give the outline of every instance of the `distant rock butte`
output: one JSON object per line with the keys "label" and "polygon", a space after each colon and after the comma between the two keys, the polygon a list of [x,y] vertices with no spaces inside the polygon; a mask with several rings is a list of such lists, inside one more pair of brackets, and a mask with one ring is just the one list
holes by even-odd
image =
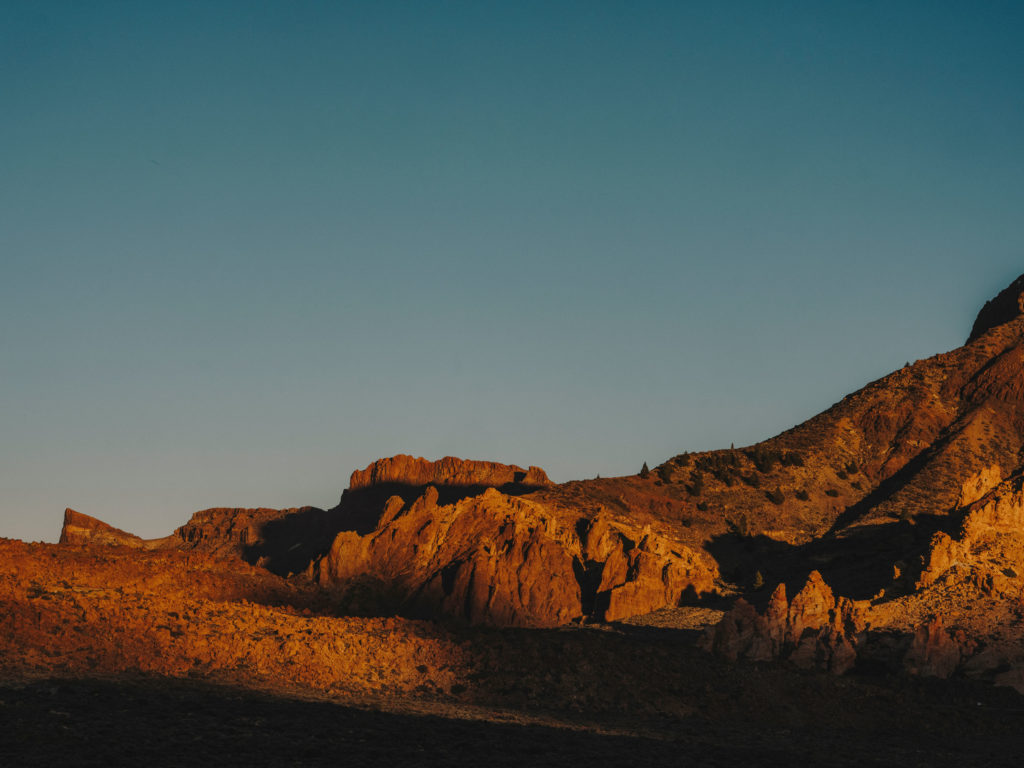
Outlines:
{"label": "distant rock butte", "polygon": [[59,540],[59,544],[78,545],[112,545],[129,546],[137,548],[147,548],[147,543],[144,539],[116,528],[95,518],[67,508],[65,512],[63,524]]}
{"label": "distant rock butte", "polygon": [[552,484],[543,469],[534,466],[524,469],[518,466],[487,461],[465,460],[449,456],[434,462],[402,454],[377,460],[363,470],[357,470],[352,473],[349,485],[350,490],[357,490],[384,484],[399,484],[413,486],[437,485],[441,486],[488,487],[500,487],[510,485],[542,487]]}

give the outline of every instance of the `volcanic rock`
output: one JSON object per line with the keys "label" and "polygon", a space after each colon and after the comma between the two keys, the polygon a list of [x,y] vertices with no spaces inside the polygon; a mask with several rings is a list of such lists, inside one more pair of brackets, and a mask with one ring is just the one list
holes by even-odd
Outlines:
{"label": "volcanic rock", "polygon": [[910,649],[905,658],[904,663],[908,671],[917,675],[944,678],[950,677],[959,665],[962,655],[960,645],[948,633],[940,617],[935,618],[917,629]]}
{"label": "volcanic rock", "polygon": [[95,518],[67,507],[59,539],[59,544],[78,545],[116,545],[140,548],[146,548],[147,542],[139,537],[116,528]]}
{"label": "volcanic rock", "polygon": [[974,341],[993,328],[1008,322],[1024,313],[1024,274],[991,300],[987,301],[977,317],[967,343]]}
{"label": "volcanic rock", "polygon": [[785,585],[780,583],[773,593],[764,614],[758,614],[752,605],[741,598],[703,638],[702,648],[729,660],[769,661],[784,659],[801,668],[826,670],[835,674],[842,674],[852,668],[856,660],[856,648],[865,627],[861,606],[845,598],[835,599],[831,590],[817,571],[813,571],[801,591],[787,605]]}
{"label": "volcanic rock", "polygon": [[[717,573],[708,559],[686,548],[674,549],[656,534],[642,530],[639,535],[602,519],[583,525],[562,518],[537,502],[509,496],[493,489],[449,505],[438,505],[438,490],[430,486],[411,506],[396,496],[388,501],[375,531],[362,537],[353,531],[340,532],[327,555],[310,571],[321,584],[364,601],[377,599],[393,610],[431,616],[442,615],[466,621],[501,626],[556,626],[584,616],[584,599],[601,610],[604,619],[612,620],[677,604],[686,589],[696,594],[711,591]],[[599,570],[602,577],[596,587],[586,575]]]}
{"label": "volcanic rock", "polygon": [[541,487],[551,485],[550,481],[543,469],[533,466],[525,470],[518,466],[486,461],[465,460],[449,456],[436,461],[431,461],[406,455],[398,455],[377,460],[363,470],[357,470],[352,473],[349,485],[349,490],[357,490],[377,485],[394,484],[413,486],[437,485],[441,486],[488,487],[498,488],[508,485],[516,485],[528,487]]}

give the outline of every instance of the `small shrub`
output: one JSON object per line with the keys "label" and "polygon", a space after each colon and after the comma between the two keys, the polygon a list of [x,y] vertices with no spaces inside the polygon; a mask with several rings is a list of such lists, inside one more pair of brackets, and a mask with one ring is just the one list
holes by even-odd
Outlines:
{"label": "small shrub", "polygon": [[833,497],[833,498],[838,496],[839,494],[837,490],[833,489],[829,489],[825,491],[826,496]]}
{"label": "small shrub", "polygon": [[755,488],[760,487],[761,483],[760,479],[758,475],[751,473],[753,474],[747,475],[741,475],[740,479],[749,486]]}
{"label": "small shrub", "polygon": [[646,462],[644,462],[641,470],[638,476],[642,479],[646,479],[650,477],[650,471]]}
{"label": "small shrub", "polygon": [[780,505],[784,502],[785,497],[781,489],[777,487],[774,491],[767,491],[766,496],[773,504]]}
{"label": "small shrub", "polygon": [[704,512],[708,510],[709,506],[707,502],[700,502],[695,506],[699,511]]}
{"label": "small shrub", "polygon": [[801,501],[809,501],[809,496],[808,492],[804,489],[798,489],[794,494],[797,499]]}
{"label": "small shrub", "polygon": [[782,458],[782,465],[794,467],[804,467],[804,459],[800,453],[793,451],[786,452]]}
{"label": "small shrub", "polygon": [[845,470],[849,475],[858,474],[860,470],[856,462],[852,460],[845,465]]}

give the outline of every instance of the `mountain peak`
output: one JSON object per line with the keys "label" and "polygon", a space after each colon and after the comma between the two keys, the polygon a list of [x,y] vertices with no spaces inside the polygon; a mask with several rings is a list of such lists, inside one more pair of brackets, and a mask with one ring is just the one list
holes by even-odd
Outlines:
{"label": "mountain peak", "polygon": [[972,342],[993,328],[1013,320],[1024,313],[1024,275],[1021,275],[994,298],[986,302],[978,315],[968,339],[968,343]]}

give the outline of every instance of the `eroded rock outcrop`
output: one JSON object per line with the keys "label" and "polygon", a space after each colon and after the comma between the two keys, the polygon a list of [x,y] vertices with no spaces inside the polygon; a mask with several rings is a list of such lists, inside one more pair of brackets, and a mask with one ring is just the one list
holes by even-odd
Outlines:
{"label": "eroded rock outcrop", "polygon": [[912,674],[947,679],[955,672],[964,655],[962,644],[965,638],[951,635],[945,627],[940,617],[936,617],[916,630],[911,646],[904,659],[904,667]]}
{"label": "eroded rock outcrop", "polygon": [[717,573],[711,560],[684,547],[675,548],[651,531],[634,532],[601,519],[571,522],[536,502],[509,496],[493,489],[448,505],[439,505],[437,489],[430,487],[409,506],[397,495],[388,501],[375,531],[363,537],[352,531],[340,532],[327,555],[310,571],[321,584],[363,601],[379,601],[383,607],[419,615],[442,615],[474,623],[502,626],[557,626],[589,614],[612,620],[676,604],[687,588],[697,593],[710,591]]}
{"label": "eroded rock outcrop", "polygon": [[779,583],[762,615],[749,603],[741,598],[718,624],[710,629],[701,644],[705,649],[731,661],[742,659],[757,661],[786,660],[801,668],[826,670],[839,675],[852,668],[856,660],[856,647],[865,628],[861,606],[843,597],[837,599],[817,571],[812,571],[804,587],[787,603],[785,585]]}
{"label": "eroded rock outcrop", "polygon": [[519,466],[487,461],[466,460],[449,456],[434,462],[402,454],[377,460],[363,470],[356,470],[351,474],[349,490],[357,490],[377,485],[398,484],[413,486],[437,485],[441,486],[488,487],[498,488],[509,485],[532,487],[549,486],[551,482],[542,468],[532,466],[525,470]]}
{"label": "eroded rock outcrop", "polygon": [[78,545],[108,545],[127,546],[138,548],[146,548],[148,543],[144,539],[114,527],[95,518],[67,508],[65,512],[64,519],[59,540],[59,544]]}
{"label": "eroded rock outcrop", "polygon": [[1013,598],[1020,597],[1024,588],[1024,509],[1024,475],[1018,474],[1002,483],[981,499],[969,506],[956,539],[943,532],[936,533],[933,537],[924,561],[924,567],[915,587],[921,589],[939,583],[951,583],[962,580],[970,580],[988,594]]}

